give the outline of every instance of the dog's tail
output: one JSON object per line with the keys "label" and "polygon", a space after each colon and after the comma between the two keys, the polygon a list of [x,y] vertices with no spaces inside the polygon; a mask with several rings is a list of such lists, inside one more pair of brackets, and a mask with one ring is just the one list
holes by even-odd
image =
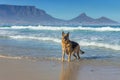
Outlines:
{"label": "dog's tail", "polygon": [[86,53],[80,49],[81,54],[82,54]]}

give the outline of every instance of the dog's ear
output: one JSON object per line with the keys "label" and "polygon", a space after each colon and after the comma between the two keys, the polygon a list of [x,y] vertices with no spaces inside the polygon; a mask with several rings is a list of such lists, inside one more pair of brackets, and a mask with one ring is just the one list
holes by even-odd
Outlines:
{"label": "dog's ear", "polygon": [[65,34],[63,30],[62,33],[63,36]]}
{"label": "dog's ear", "polygon": [[68,38],[69,36],[69,31],[67,34]]}

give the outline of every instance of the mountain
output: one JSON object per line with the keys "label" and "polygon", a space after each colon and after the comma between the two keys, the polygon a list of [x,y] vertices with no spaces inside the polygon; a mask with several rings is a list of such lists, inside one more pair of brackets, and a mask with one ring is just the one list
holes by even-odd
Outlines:
{"label": "mountain", "polygon": [[108,23],[106,24],[112,23],[110,24],[119,23],[117,22],[105,17],[101,17],[95,20],[97,21],[95,22],[104,24]]}
{"label": "mountain", "polygon": [[92,23],[96,20],[88,16],[84,13],[83,13],[78,16],[70,20],[71,22],[82,23]]}
{"label": "mountain", "polygon": [[25,6],[11,5],[0,5],[0,24],[13,24],[11,25],[16,24],[44,24],[42,25],[46,24],[50,25],[48,24],[55,24],[63,22],[64,21],[53,17],[48,14],[43,10],[39,9],[34,6]]}
{"label": "mountain", "polygon": [[74,18],[70,20],[64,20],[56,18],[55,18],[52,16],[48,14],[43,10],[39,9],[34,6],[27,6],[11,5],[2,5],[1,3],[0,8],[0,25],[74,25],[89,24],[117,24],[117,22],[105,17],[103,17],[96,19],[92,18],[88,16],[84,13],[80,14],[79,16]]}
{"label": "mountain", "polygon": [[81,14],[75,18],[74,18],[68,21],[79,24],[118,24],[118,22],[117,22],[105,17],[101,17],[97,19],[92,18],[86,15],[86,13],[83,13]]}

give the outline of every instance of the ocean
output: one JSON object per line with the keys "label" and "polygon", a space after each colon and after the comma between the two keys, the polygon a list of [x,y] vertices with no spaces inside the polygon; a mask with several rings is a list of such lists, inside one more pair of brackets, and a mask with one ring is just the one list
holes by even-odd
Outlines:
{"label": "ocean", "polygon": [[[51,60],[60,60],[61,58],[61,39],[62,31],[66,32],[64,33],[70,32],[70,40],[75,41],[79,43],[81,48],[85,53],[86,54],[81,55],[81,58],[86,59],[101,59],[116,58],[120,58],[120,26],[43,26],[40,25],[36,26],[0,26],[0,57],[7,58],[16,59],[20,59],[25,58],[23,59],[38,60],[44,59]],[[67,59],[67,56],[66,57]]]}

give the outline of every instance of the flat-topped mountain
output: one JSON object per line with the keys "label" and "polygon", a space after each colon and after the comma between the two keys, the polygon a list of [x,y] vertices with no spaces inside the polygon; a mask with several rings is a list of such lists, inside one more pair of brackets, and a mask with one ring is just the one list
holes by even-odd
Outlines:
{"label": "flat-topped mountain", "polygon": [[105,17],[103,17],[96,19],[92,18],[88,16],[84,13],[80,14],[79,16],[74,18],[70,20],[64,20],[56,18],[48,14],[43,10],[39,9],[34,6],[27,6],[11,5],[0,5],[0,25],[72,25],[70,24],[74,25],[89,24],[117,24],[117,22]]}
{"label": "flat-topped mountain", "polygon": [[62,20],[55,18],[46,13],[44,10],[39,9],[34,6],[25,6],[11,5],[0,5],[0,24],[52,24],[50,23],[55,24],[57,22],[61,22]]}

